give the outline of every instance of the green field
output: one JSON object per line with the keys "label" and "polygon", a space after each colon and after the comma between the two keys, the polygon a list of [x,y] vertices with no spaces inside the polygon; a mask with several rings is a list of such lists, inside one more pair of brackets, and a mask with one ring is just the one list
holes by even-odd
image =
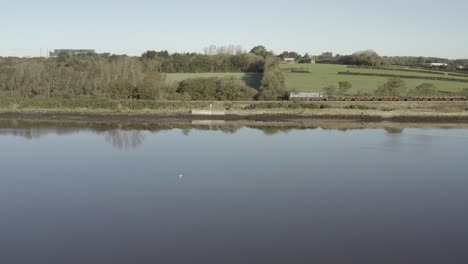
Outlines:
{"label": "green field", "polygon": [[[338,72],[351,72],[377,74],[387,74],[407,76],[436,77],[462,79],[468,80],[468,75],[465,77],[459,76],[440,75],[436,70],[434,74],[422,72],[398,71],[397,69],[411,70],[410,68],[398,66],[392,67],[394,70],[371,69],[349,68],[344,65],[320,64],[281,64],[280,66],[286,77],[286,89],[293,91],[320,91],[326,86],[333,84],[337,85],[341,81],[348,81],[352,83],[353,87],[349,93],[354,94],[359,92],[364,93],[371,93],[388,81],[389,77],[365,76],[338,75]],[[262,74],[258,73],[171,73],[166,76],[168,82],[176,82],[192,78],[198,78],[221,77],[232,76],[243,80],[252,88],[258,89],[260,85]],[[439,91],[446,92],[458,92],[468,87],[468,83],[451,81],[427,80],[423,79],[403,79],[410,90],[423,83],[431,83],[435,85]],[[291,70],[309,71],[309,73],[299,73],[291,72]]]}
{"label": "green field", "polygon": [[[441,77],[447,78],[466,79],[468,80],[468,76],[464,77],[456,77],[445,75],[402,71],[369,69],[349,68],[343,65],[315,64],[281,64],[281,68],[284,72],[286,76],[286,86],[289,90],[298,91],[320,91],[326,86],[332,84],[336,85],[341,81],[348,81],[352,83],[353,87],[349,93],[357,93],[358,91],[371,93],[388,80],[388,77],[360,76],[338,75],[338,72],[356,72],[367,73],[386,74],[416,76]],[[465,88],[468,88],[468,83],[449,81],[442,81],[418,79],[403,79],[410,89],[415,87],[423,83],[431,83],[435,85],[439,91],[448,92],[458,92]],[[299,70],[309,71],[309,73],[295,73],[290,71],[294,69]]]}
{"label": "green field", "polygon": [[253,88],[258,89],[260,86],[262,75],[261,73],[171,73],[166,75],[166,80],[169,82],[176,82],[188,79],[195,78],[202,78],[219,77],[223,77],[232,76],[243,80],[249,86]]}

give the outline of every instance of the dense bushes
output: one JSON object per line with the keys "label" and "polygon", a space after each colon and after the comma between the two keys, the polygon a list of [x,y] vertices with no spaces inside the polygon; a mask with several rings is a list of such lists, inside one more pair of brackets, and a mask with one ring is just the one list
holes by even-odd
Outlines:
{"label": "dense bushes", "polygon": [[365,50],[367,51],[363,51],[357,52],[349,56],[343,56],[339,58],[339,62],[343,64],[350,65],[357,65],[374,66],[378,66],[383,64],[383,61],[381,57],[374,51],[370,50]]}
{"label": "dense bushes", "polygon": [[166,52],[162,52],[148,51],[142,55],[142,61],[146,64],[152,65],[158,72],[171,73],[190,73],[213,72],[263,72],[264,58],[260,56],[250,53],[243,53],[235,55],[220,54],[218,55],[206,55],[194,53],[190,53],[180,54],[181,53],[170,54]]}
{"label": "dense bushes", "polygon": [[32,98],[75,98],[83,96],[101,98],[124,99],[157,99],[163,96],[167,91],[162,91],[170,88],[165,86],[165,75],[155,72],[137,58],[132,58],[125,56],[111,56],[102,55],[98,56],[78,56],[70,57],[62,56],[57,59],[34,59],[0,58],[0,91],[12,96]]}
{"label": "dense bushes", "polygon": [[381,96],[401,96],[406,95],[406,89],[407,89],[406,85],[404,81],[398,78],[391,78],[393,79],[389,79],[387,83],[379,87],[375,92],[376,95]]}
{"label": "dense bushes", "polygon": [[264,75],[261,84],[259,93],[257,99],[264,101],[277,100],[280,98],[284,98],[287,96],[287,92],[285,88],[285,77],[283,73],[280,69],[278,60],[274,57],[270,56],[265,59],[265,66]]}
{"label": "dense bushes", "polygon": [[[198,88],[198,91],[184,92],[188,81],[180,86],[165,81],[166,74],[161,72],[208,72],[219,71],[234,72],[238,71],[253,72],[262,72],[264,68],[264,58],[254,54],[220,55],[211,56],[196,54],[170,54],[166,52],[147,52],[141,58],[135,57],[102,55],[68,56],[62,55],[58,58],[45,59],[41,58],[28,59],[12,58],[0,58],[0,93],[11,97],[30,98],[57,98],[68,99],[84,97],[97,98],[144,100],[180,100],[193,98],[195,100],[250,100],[256,94],[255,90],[247,88],[243,81],[230,78],[226,78],[214,80],[200,80],[201,85],[206,85],[205,89]],[[194,86],[196,81],[191,81],[189,85]]]}
{"label": "dense bushes", "polygon": [[410,90],[408,93],[409,96],[422,96],[427,97],[434,96],[438,95],[438,92],[434,84],[428,83],[423,83],[415,88],[415,89]]}
{"label": "dense bushes", "polygon": [[198,78],[185,80],[179,83],[177,90],[177,92],[183,95],[186,99],[198,101],[211,100],[229,101],[252,100],[257,93],[254,89],[247,87],[245,83],[233,77],[225,77],[223,78]]}

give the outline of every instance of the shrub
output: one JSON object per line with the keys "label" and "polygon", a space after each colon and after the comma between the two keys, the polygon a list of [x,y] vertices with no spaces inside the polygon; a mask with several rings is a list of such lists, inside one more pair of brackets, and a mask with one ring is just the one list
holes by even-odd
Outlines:
{"label": "shrub", "polygon": [[338,89],[340,94],[343,95],[347,93],[352,87],[352,84],[351,83],[347,81],[343,81],[338,83],[339,85]]}
{"label": "shrub", "polygon": [[434,96],[438,94],[436,87],[433,84],[429,83],[423,83],[415,88],[415,89],[410,90],[408,93],[409,96],[426,96],[424,97]]}
{"label": "shrub", "polygon": [[309,70],[306,68],[296,68],[289,70],[293,73],[311,73],[310,70]]}
{"label": "shrub", "polygon": [[379,96],[401,96],[406,93],[406,85],[404,81],[398,78],[392,78],[387,81],[387,83],[381,86],[376,90],[375,94]]}
{"label": "shrub", "polygon": [[262,79],[259,93],[257,99],[266,101],[271,100],[278,100],[278,98],[283,98],[287,96],[287,92],[285,88],[285,77],[283,73],[279,68],[279,65],[277,59],[273,57],[267,57],[265,61],[265,69],[263,79]]}
{"label": "shrub", "polygon": [[329,85],[323,88],[323,91],[326,96],[334,96],[338,93],[338,89],[335,85],[331,84],[333,85]]}
{"label": "shrub", "polygon": [[233,77],[225,77],[221,78],[198,78],[185,80],[180,82],[178,87],[177,92],[185,96],[191,100],[200,101],[226,100],[230,101],[247,100],[252,100],[257,93],[254,89],[250,88],[243,82]]}
{"label": "shrub", "polygon": [[354,109],[365,110],[376,109],[371,107],[370,107],[366,105],[349,105],[344,108],[346,109]]}

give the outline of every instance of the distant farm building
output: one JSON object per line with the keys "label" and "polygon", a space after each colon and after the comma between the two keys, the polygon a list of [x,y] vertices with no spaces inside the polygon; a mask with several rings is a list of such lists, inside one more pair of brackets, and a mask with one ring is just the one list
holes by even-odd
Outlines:
{"label": "distant farm building", "polygon": [[429,63],[428,66],[431,67],[448,67],[448,63]]}
{"label": "distant farm building", "polygon": [[296,59],[294,58],[285,58],[282,60],[286,63],[295,63]]}
{"label": "distant farm building", "polygon": [[322,93],[318,92],[291,92],[289,95],[289,99],[292,100],[302,100],[309,101],[320,100],[324,97]]}
{"label": "distant farm building", "polygon": [[463,66],[457,66],[457,69],[462,70],[466,68]]}
{"label": "distant farm building", "polygon": [[57,49],[52,52],[49,53],[49,56],[53,58],[63,54],[72,56],[77,55],[94,54],[96,53],[95,50],[91,49]]}

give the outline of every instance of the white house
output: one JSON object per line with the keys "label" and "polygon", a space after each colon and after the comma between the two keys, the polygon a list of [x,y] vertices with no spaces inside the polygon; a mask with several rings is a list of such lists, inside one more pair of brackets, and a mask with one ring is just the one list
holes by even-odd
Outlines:
{"label": "white house", "polygon": [[295,58],[284,58],[284,60],[283,58],[284,62],[289,63],[295,63]]}

